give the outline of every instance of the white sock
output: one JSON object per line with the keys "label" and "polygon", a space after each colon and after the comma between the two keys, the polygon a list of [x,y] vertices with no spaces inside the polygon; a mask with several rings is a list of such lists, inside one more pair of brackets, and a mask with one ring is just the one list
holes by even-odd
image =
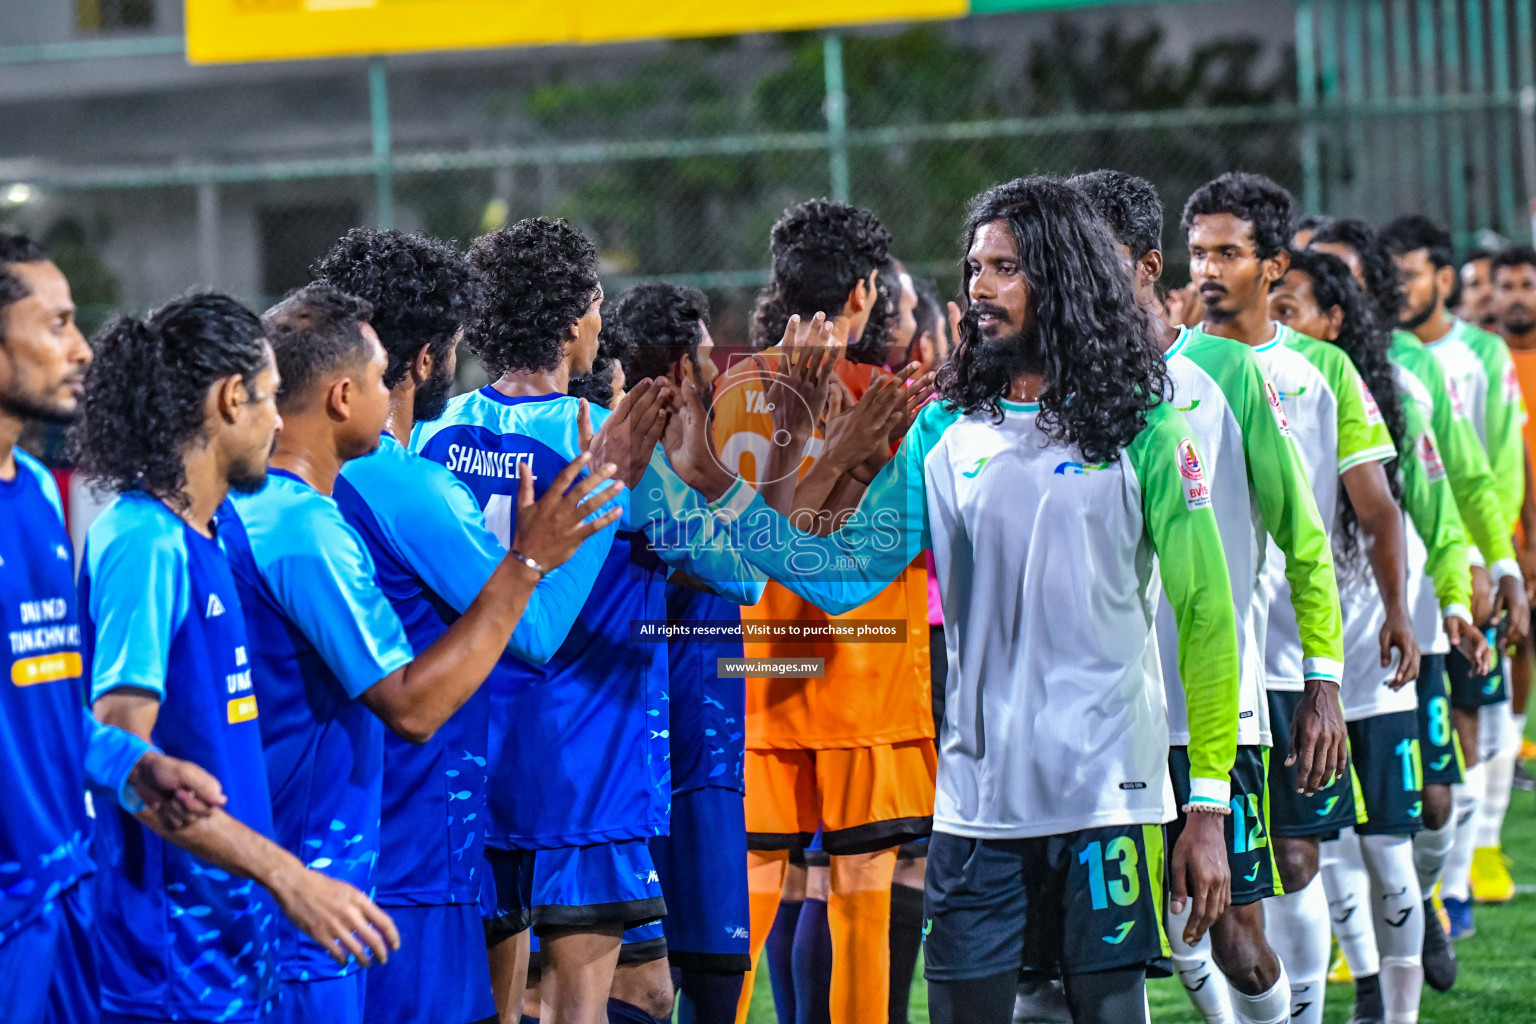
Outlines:
{"label": "white sock", "polygon": [[1441,828],[1434,830],[1425,829],[1416,834],[1413,840],[1415,864],[1421,891],[1426,897],[1433,892],[1434,886],[1440,879],[1455,839],[1455,824],[1454,815]]}
{"label": "white sock", "polygon": [[[1477,848],[1499,847],[1503,821],[1509,806],[1519,744],[1519,736],[1509,702],[1504,702],[1484,709],[1480,715],[1480,729],[1488,729],[1491,734],[1490,746],[1493,752],[1487,761],[1486,789],[1478,814]],[[1523,721],[1519,729],[1523,733]]]}
{"label": "white sock", "polygon": [[1178,977],[1194,1007],[1208,1024],[1234,1024],[1233,1008],[1225,978],[1212,960],[1209,930],[1193,948],[1185,944],[1182,936],[1192,909],[1192,903],[1187,903],[1184,912],[1176,915],[1170,910],[1166,913],[1167,934]]}
{"label": "white sock", "polygon": [[1406,835],[1368,835],[1360,837],[1361,850],[1370,876],[1372,915],[1380,957],[1380,983],[1386,1020],[1395,1024],[1413,1024],[1417,1021],[1423,984],[1422,949],[1425,923],[1423,915],[1422,896],[1414,863],[1412,840]]}
{"label": "white sock", "polygon": [[1328,905],[1321,881],[1315,878],[1299,891],[1265,900],[1265,933],[1279,957],[1290,984],[1291,1020],[1296,1024],[1322,1024],[1325,995],[1325,984],[1330,946]]}
{"label": "white sock", "polygon": [[1320,875],[1328,904],[1331,930],[1339,945],[1352,974],[1357,978],[1379,973],[1379,958],[1371,919],[1370,880],[1361,851],[1360,840],[1352,828],[1344,828],[1337,840],[1323,842],[1320,847]]}
{"label": "white sock", "polygon": [[1234,989],[1231,993],[1232,1007],[1237,1020],[1241,1024],[1283,1024],[1290,1019],[1290,985],[1282,963],[1280,974],[1274,986],[1266,992],[1255,996],[1248,996]]}
{"label": "white sock", "polygon": [[1477,834],[1477,811],[1482,799],[1486,772],[1485,765],[1479,763],[1465,770],[1463,784],[1453,786],[1453,822],[1454,840],[1443,870],[1441,893],[1443,899],[1469,900],[1470,870]]}

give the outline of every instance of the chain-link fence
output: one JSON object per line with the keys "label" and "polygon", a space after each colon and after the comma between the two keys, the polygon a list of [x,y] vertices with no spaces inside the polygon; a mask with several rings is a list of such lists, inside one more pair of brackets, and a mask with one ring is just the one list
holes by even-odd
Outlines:
{"label": "chain-link fence", "polygon": [[[38,232],[60,256],[93,316],[114,305],[147,306],[196,283],[225,287],[258,303],[303,282],[309,262],[351,224],[392,224],[461,240],[525,215],[565,215],[597,240],[611,293],[637,277],[666,276],[710,290],[722,342],[741,342],[753,293],[766,277],[768,228],[785,206],[810,195],[842,195],[879,213],[907,264],[951,285],[965,200],[989,184],[1021,174],[1118,167],[1152,179],[1167,204],[1171,280],[1184,272],[1176,234],[1179,205],[1198,184],[1232,167],[1263,171],[1289,187],[1313,209],[1378,219],[1418,209],[1452,224],[1464,244],[1480,229],[1527,238],[1531,139],[1532,15],[1526,0],[1306,0],[1297,4],[1229,2],[1171,7],[1185,20],[1249,10],[1251,27],[1211,37],[1185,31],[1176,45],[1157,19],[1006,16],[841,34],[810,33],[595,48],[188,69],[173,59],[126,74],[126,61],[39,61],[44,84],[11,89],[0,65],[0,220]],[[99,3],[103,19],[132,5]]]}

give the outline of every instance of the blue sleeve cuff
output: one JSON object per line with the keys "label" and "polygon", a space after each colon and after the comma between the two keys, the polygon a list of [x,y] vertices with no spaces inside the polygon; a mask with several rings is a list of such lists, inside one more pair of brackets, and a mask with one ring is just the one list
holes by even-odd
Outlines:
{"label": "blue sleeve cuff", "polygon": [[720,520],[727,523],[734,521],[750,506],[757,495],[757,491],[739,476],[735,482],[723,496],[708,505],[709,510]]}
{"label": "blue sleeve cuff", "polygon": [[129,784],[129,777],[134,767],[145,754],[156,749],[152,744],[126,731],[100,723],[86,710],[82,709],[83,714],[89,718],[85,767],[87,779],[93,787],[113,793],[119,805],[131,815],[145,808],[143,802]]}

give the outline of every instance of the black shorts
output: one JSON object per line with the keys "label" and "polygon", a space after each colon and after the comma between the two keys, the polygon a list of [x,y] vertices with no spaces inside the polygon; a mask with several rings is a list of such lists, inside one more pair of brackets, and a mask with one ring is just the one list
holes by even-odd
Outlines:
{"label": "black shorts", "polygon": [[1094,828],[1056,836],[987,840],[967,838],[935,831],[931,838],[925,884],[925,976],[938,981],[965,980],[1025,969],[1053,976],[1136,967],[1162,967],[1170,953],[1162,926],[1164,895],[1164,835],[1160,824]]}
{"label": "black shorts", "polygon": [[1450,713],[1451,707],[1444,655],[1424,654],[1421,660],[1421,670],[1416,685],[1418,700],[1417,714],[1424,785],[1455,785],[1463,782],[1463,764],[1459,744]]}
{"label": "black shorts", "polygon": [[[1231,881],[1231,902],[1243,906],[1282,893],[1270,842],[1267,776],[1269,747],[1239,746],[1230,779],[1232,813],[1225,817],[1225,832]],[[1187,747],[1175,746],[1170,749],[1169,767],[1177,806],[1182,808],[1190,799],[1190,770]],[[1182,834],[1187,816],[1181,809],[1177,818],[1166,827],[1168,849],[1172,849]]]}
{"label": "black shorts", "polygon": [[1476,675],[1469,660],[1458,650],[1453,648],[1446,657],[1446,671],[1450,681],[1451,706],[1457,710],[1474,711],[1482,707],[1499,703],[1508,699],[1508,689],[1504,678],[1502,653],[1505,645],[1507,628],[1502,622],[1497,629],[1487,628],[1484,632],[1493,653],[1493,663],[1487,675]]}
{"label": "black shorts", "polygon": [[1371,717],[1348,723],[1351,758],[1358,789],[1356,795],[1364,809],[1364,821],[1355,825],[1356,833],[1363,835],[1412,835],[1422,828],[1422,797],[1423,777],[1417,713],[1410,710]]}
{"label": "black shorts", "polygon": [[1267,694],[1273,740],[1269,765],[1269,788],[1271,835],[1285,837],[1327,837],[1356,824],[1356,809],[1350,773],[1346,772],[1327,787],[1309,796],[1297,792],[1295,767],[1284,764],[1291,752],[1289,745],[1293,718],[1304,691],[1269,690]]}

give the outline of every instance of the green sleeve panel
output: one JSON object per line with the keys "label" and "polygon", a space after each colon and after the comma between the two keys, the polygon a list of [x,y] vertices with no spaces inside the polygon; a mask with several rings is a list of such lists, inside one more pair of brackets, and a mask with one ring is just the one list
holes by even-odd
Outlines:
{"label": "green sleeve panel", "polygon": [[934,401],[925,407],[895,454],[871,482],[858,507],[843,526],[826,538],[799,531],[765,502],[761,495],[740,479],[708,508],[718,517],[732,523],[732,541],[742,558],[797,595],[831,614],[842,614],[866,603],[897,578],[916,557],[931,545],[924,467],[925,459],[945,430],[961,416]]}
{"label": "green sleeve panel", "polygon": [[1486,447],[1501,510],[1504,515],[1505,533],[1511,533],[1518,520],[1524,494],[1524,452],[1522,430],[1526,413],[1515,370],[1506,344],[1497,336],[1476,328],[1467,328],[1465,338],[1484,365],[1488,382],[1485,418]]}
{"label": "green sleeve panel", "polygon": [[1501,503],[1487,455],[1472,423],[1451,399],[1439,361],[1414,338],[1412,347],[1404,341],[1394,341],[1392,357],[1412,373],[1429,391],[1433,405],[1432,427],[1439,445],[1439,451],[1465,530],[1488,564],[1515,558],[1509,531],[1504,523]]}
{"label": "green sleeve panel", "polygon": [[1427,550],[1426,571],[1433,581],[1436,595],[1442,609],[1455,605],[1471,607],[1470,569],[1466,537],[1432,426],[1423,416],[1417,404],[1406,398],[1403,405],[1406,428],[1398,462],[1402,488],[1402,504]]}
{"label": "green sleeve panel", "polygon": [[1296,347],[1323,375],[1336,399],[1338,454],[1337,470],[1341,474],[1355,466],[1374,461],[1389,461],[1397,456],[1396,449],[1375,401],[1347,354],[1332,344],[1298,335]]}
{"label": "green sleeve panel", "polygon": [[1188,708],[1191,777],[1218,781],[1225,790],[1235,758],[1238,720],[1239,654],[1229,572],[1200,457],[1194,448],[1188,422],[1166,402],[1149,413],[1147,425],[1126,451],[1141,485],[1145,529],[1157,555],[1162,584],[1176,621],[1178,634],[1178,661]]}
{"label": "green sleeve panel", "polygon": [[1308,675],[1340,681],[1344,656],[1341,608],[1329,538],[1275,388],[1266,377],[1257,358],[1247,346],[1192,343],[1184,352],[1216,380],[1240,424],[1249,477],[1265,528],[1283,554]]}

